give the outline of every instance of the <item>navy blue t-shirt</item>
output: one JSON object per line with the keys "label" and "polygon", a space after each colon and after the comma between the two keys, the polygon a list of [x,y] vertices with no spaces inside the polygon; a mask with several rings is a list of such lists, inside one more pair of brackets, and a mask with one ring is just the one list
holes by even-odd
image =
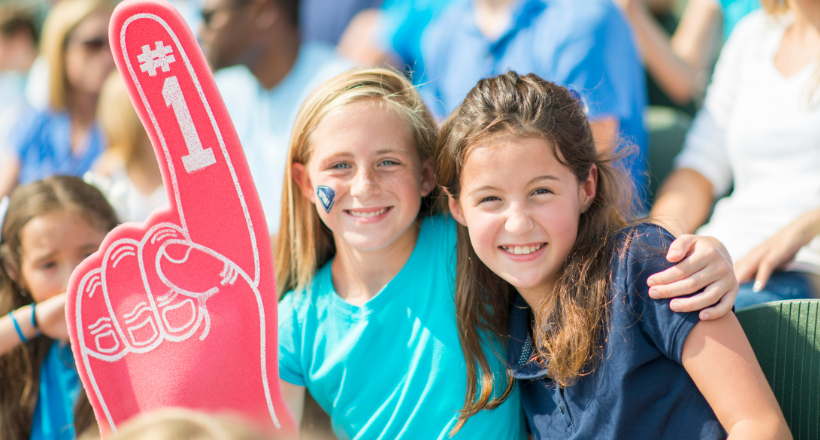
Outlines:
{"label": "navy blue t-shirt", "polygon": [[616,238],[615,253],[610,267],[612,279],[610,290],[612,296],[609,328],[604,345],[604,352],[591,373],[582,377],[573,385],[562,389],[546,376],[547,370],[532,359],[531,309],[518,293],[511,312],[508,360],[519,385],[522,401],[534,439],[724,439],[727,435],[711,408],[681,364],[683,343],[692,329],[699,321],[698,313],[677,313],[670,310],[668,300],[654,300],[648,297],[647,277],[673,266],[665,260],[665,252],[675,237],[658,226],[643,224],[623,230]]}

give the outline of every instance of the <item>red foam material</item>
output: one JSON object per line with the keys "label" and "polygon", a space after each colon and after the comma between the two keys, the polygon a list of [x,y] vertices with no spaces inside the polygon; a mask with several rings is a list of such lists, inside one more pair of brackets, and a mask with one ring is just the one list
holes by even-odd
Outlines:
{"label": "red foam material", "polygon": [[277,353],[277,301],[272,253],[265,219],[241,145],[199,46],[183,18],[167,2],[156,0],[129,0],[117,6],[108,32],[115,61],[157,154],[170,205],[155,211],[144,224],[127,223],[109,232],[99,251],[80,264],[71,277],[66,311],[71,341],[78,369],[104,436],[116,430],[123,422],[143,412],[166,407],[183,407],[212,412],[238,412],[263,425],[289,435],[296,432],[295,420],[281,397]]}

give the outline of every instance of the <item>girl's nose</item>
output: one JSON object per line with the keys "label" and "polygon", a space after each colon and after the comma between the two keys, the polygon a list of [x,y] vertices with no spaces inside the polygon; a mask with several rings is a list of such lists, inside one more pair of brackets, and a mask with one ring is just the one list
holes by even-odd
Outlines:
{"label": "girl's nose", "polygon": [[533,229],[533,222],[528,212],[525,208],[517,207],[512,207],[505,224],[505,228],[509,233],[517,235],[522,235]]}
{"label": "girl's nose", "polygon": [[378,186],[375,181],[375,177],[373,174],[372,170],[364,169],[357,173],[354,179],[353,185],[351,187],[351,195],[355,197],[364,199],[374,195],[378,192]]}

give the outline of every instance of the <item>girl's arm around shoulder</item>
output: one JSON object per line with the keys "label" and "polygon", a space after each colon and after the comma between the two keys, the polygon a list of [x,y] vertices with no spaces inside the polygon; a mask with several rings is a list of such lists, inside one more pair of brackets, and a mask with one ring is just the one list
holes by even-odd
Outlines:
{"label": "girl's arm around shoulder", "polygon": [[731,313],[715,320],[702,321],[695,325],[684,342],[681,359],[683,366],[707,401],[731,439],[792,439],[791,434],[773,393],[757,361],[754,353],[735,315]]}

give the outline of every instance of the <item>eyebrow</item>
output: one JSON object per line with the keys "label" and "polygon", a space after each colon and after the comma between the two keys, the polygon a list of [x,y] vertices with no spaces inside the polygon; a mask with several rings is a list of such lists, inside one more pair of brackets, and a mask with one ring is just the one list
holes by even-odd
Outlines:
{"label": "eyebrow", "polygon": [[386,149],[381,149],[377,151],[376,152],[377,155],[393,153],[406,154],[404,155],[410,154],[410,153],[403,149],[395,148],[390,148]]}
{"label": "eyebrow", "polygon": [[[528,182],[527,186],[531,185],[535,183],[543,180],[560,181],[558,177],[551,175],[542,175],[535,178]],[[482,191],[489,190],[497,190],[499,189],[491,185],[486,185],[475,189],[467,195],[472,196],[475,194]]]}
{"label": "eyebrow", "polygon": [[56,253],[57,252],[53,251],[49,253],[41,256],[36,257],[32,262],[36,265],[40,264],[45,261],[50,259],[53,258]]}
{"label": "eyebrow", "polygon": [[528,184],[529,185],[538,182],[542,180],[548,180],[559,181],[561,180],[557,177],[552,175],[543,175],[535,178],[531,180]]}

